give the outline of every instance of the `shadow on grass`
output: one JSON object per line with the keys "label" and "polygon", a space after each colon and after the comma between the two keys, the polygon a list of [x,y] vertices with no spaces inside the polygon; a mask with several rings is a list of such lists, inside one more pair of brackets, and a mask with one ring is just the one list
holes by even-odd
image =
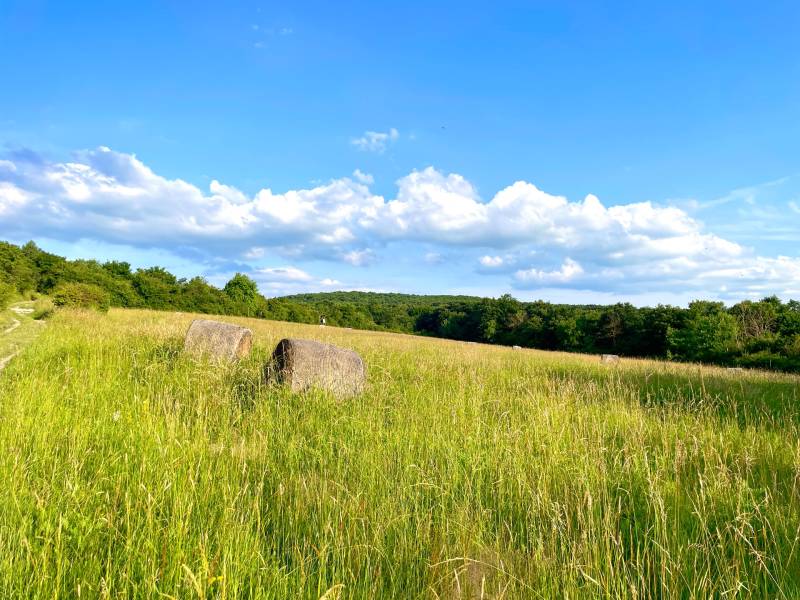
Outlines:
{"label": "shadow on grass", "polygon": [[556,378],[600,385],[623,396],[629,395],[645,408],[662,409],[683,409],[698,413],[710,414],[722,419],[736,422],[740,427],[753,426],[772,428],[784,428],[789,424],[800,426],[800,384],[792,378],[768,374],[741,372],[729,373],[712,371],[706,368],[686,366],[685,372],[680,372],[661,366],[622,369],[597,365],[582,369],[568,368],[558,368],[552,375]]}

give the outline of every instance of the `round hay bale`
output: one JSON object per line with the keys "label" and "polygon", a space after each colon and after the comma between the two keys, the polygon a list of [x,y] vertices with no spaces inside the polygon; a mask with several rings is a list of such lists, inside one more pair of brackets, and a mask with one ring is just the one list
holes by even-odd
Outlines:
{"label": "round hay bale", "polygon": [[620,359],[619,355],[607,354],[601,354],[601,364],[611,364],[618,363]]}
{"label": "round hay bale", "polygon": [[280,341],[273,352],[272,360],[267,367],[267,379],[289,385],[293,392],[299,392],[314,387],[328,390],[340,397],[358,396],[363,390],[366,378],[366,369],[362,358],[354,351],[311,340],[286,338]]}
{"label": "round hay bale", "polygon": [[215,360],[234,361],[248,355],[252,346],[252,330],[231,324],[201,319],[196,319],[191,324],[185,337],[184,352],[197,357],[207,357]]}
{"label": "round hay bale", "polygon": [[517,345],[514,345],[512,346],[513,350],[520,350],[522,349],[521,346]]}

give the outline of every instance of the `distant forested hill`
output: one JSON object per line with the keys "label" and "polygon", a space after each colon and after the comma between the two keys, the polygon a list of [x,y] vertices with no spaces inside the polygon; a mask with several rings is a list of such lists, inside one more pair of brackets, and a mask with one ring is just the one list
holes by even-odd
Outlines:
{"label": "distant forested hill", "polygon": [[665,358],[800,372],[800,301],[783,302],[774,296],[755,301],[744,301],[727,308],[721,302],[695,301],[687,308],[664,306],[638,308],[624,302],[609,306],[587,305],[563,305],[544,302],[521,302],[508,295],[493,299],[464,296],[425,296],[388,293],[350,292],[291,295],[284,300],[312,307],[333,325],[400,331],[468,341],[592,353],[611,353],[629,356]]}
{"label": "distant forested hill", "polygon": [[261,295],[254,280],[238,272],[221,290],[199,277],[182,280],[159,266],[133,270],[129,263],[116,261],[70,260],[42,251],[32,241],[21,247],[0,241],[0,306],[14,294],[64,294],[65,286],[89,286],[93,297],[104,296],[111,306],[246,316],[316,324],[323,315],[328,325],[419,334],[470,341],[558,350],[663,358],[800,372],[800,301],[783,302],[775,296],[756,301],[743,301],[728,308],[720,302],[694,301],[686,308],[663,306],[638,308],[624,302],[610,306],[553,304],[545,302],[520,302],[507,294],[497,299],[447,295],[433,296],[364,292],[337,292],[297,295],[268,299]]}

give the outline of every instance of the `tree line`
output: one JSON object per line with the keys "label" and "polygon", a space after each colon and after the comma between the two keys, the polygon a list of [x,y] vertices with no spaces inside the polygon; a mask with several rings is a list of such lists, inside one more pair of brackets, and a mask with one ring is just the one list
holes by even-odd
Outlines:
{"label": "tree line", "polygon": [[663,306],[638,308],[624,302],[610,306],[553,304],[545,302],[521,302],[508,295],[495,299],[464,296],[433,296],[356,292],[305,294],[267,299],[258,292],[257,284],[245,274],[237,273],[220,289],[200,277],[178,278],[160,266],[135,270],[125,261],[68,260],[44,251],[31,242],[20,247],[0,241],[0,303],[14,294],[46,294],[62,304],[88,304],[101,308],[109,306],[233,315],[315,324],[324,316],[328,325],[419,334],[461,340],[555,350],[659,358],[800,372],[800,301],[783,302],[775,296],[756,301],[743,301],[727,308],[722,302],[694,301],[686,308]]}

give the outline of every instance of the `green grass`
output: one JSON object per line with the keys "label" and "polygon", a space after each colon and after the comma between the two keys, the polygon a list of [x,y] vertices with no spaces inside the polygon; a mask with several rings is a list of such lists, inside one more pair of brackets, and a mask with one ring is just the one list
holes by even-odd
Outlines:
{"label": "green grass", "polygon": [[[17,314],[8,309],[0,311],[0,365],[4,357],[15,354],[32,342],[38,334],[43,324],[42,322],[34,322],[33,317],[37,314]],[[35,302],[23,302],[12,303],[11,307],[34,308]]]}
{"label": "green grass", "polygon": [[[215,367],[183,357],[179,350],[191,315],[112,310],[109,314],[58,312],[0,377],[0,597],[285,598],[794,598],[800,596],[800,416],[797,377],[631,360],[609,368],[591,357],[465,344],[450,341],[242,319],[255,333],[253,356],[233,367]],[[262,367],[279,338],[287,336],[317,338],[358,350],[367,361],[370,384],[365,396],[340,402],[321,392],[295,396],[261,382]]]}

